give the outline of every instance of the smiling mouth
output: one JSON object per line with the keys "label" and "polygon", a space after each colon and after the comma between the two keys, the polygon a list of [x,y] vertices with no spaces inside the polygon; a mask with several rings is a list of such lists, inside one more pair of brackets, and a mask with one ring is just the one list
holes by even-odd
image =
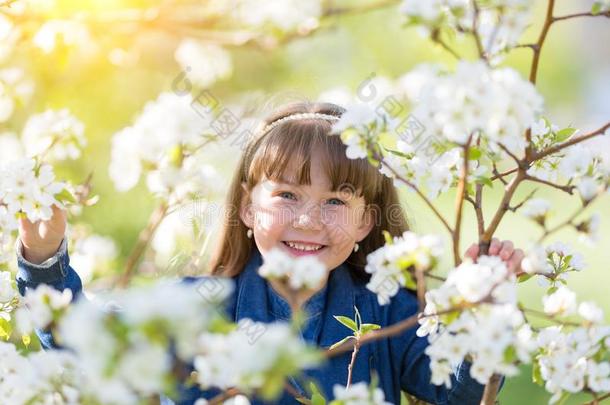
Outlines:
{"label": "smiling mouth", "polygon": [[299,256],[303,255],[307,255],[318,254],[326,249],[328,247],[325,245],[314,245],[304,244],[287,241],[282,241],[282,243],[287,250],[294,254]]}

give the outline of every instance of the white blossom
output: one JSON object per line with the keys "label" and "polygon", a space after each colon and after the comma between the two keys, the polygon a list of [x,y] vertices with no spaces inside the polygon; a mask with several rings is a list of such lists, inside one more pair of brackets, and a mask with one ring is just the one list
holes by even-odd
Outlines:
{"label": "white blossom", "polygon": [[548,256],[545,248],[541,246],[537,245],[529,249],[521,264],[521,267],[525,272],[530,274],[539,273],[547,274],[552,272],[554,270],[548,262]]}
{"label": "white blossom", "polygon": [[24,158],[24,149],[22,144],[16,133],[12,132],[4,132],[0,134],[0,162],[8,163],[8,162]]}
{"label": "white blossom", "polygon": [[333,386],[333,394],[336,400],[332,401],[332,405],[390,405],[390,402],[385,401],[385,396],[382,390],[376,387],[370,389],[364,381],[349,385],[349,388],[337,384]]}
{"label": "white blossom", "polygon": [[82,149],[86,146],[87,140],[84,135],[84,125],[66,109],[63,109],[58,111],[48,110],[40,114],[34,115],[29,118],[23,130],[22,138],[27,155],[31,157],[44,153],[46,157],[57,160],[76,159],[80,157]]}
{"label": "white blossom", "polygon": [[577,188],[581,197],[583,201],[587,202],[593,199],[597,195],[599,188],[594,178],[588,177],[584,177],[578,182]]}
{"label": "white blossom", "polygon": [[372,275],[367,287],[368,289],[376,293],[380,305],[388,304],[391,298],[397,293],[399,288],[407,285],[407,277],[413,277],[408,272],[408,267],[413,266],[416,270],[426,271],[433,268],[442,255],[443,249],[441,239],[432,235],[419,236],[412,232],[407,231],[399,236],[394,236],[391,244],[387,244],[371,253],[367,257],[367,263],[364,270]]}
{"label": "white blossom", "polygon": [[543,298],[544,312],[550,315],[568,315],[574,313],[576,310],[576,294],[563,286],[559,286],[556,291],[555,291],[549,295],[545,295]]}
{"label": "white blossom", "polygon": [[30,221],[34,222],[40,219],[47,220],[51,218],[52,214],[51,205],[56,205],[63,207],[62,203],[54,197],[66,187],[63,183],[55,181],[55,176],[51,166],[43,165],[36,168],[34,159],[20,159],[8,163],[0,169],[0,199],[6,204],[9,215],[15,216],[20,212],[24,212]]}
{"label": "white blossom", "polygon": [[45,329],[52,321],[56,321],[59,316],[57,312],[61,313],[67,309],[72,300],[72,291],[69,289],[59,291],[46,284],[42,284],[35,289],[28,289],[22,301],[25,306],[18,309],[16,315],[19,327],[22,333],[27,334],[31,333],[33,328]]}
{"label": "white blossom", "polygon": [[550,202],[547,200],[539,198],[531,199],[526,202],[522,208],[522,212],[525,216],[535,220],[544,222],[550,210],[551,206]]}
{"label": "white blossom", "polygon": [[595,323],[599,323],[603,321],[604,315],[603,310],[593,302],[589,301],[581,302],[578,308],[578,313],[580,316],[588,321]]}
{"label": "white blossom", "polygon": [[317,25],[317,21],[322,12],[320,0],[315,0],[304,2],[293,0],[270,0],[263,3],[253,0],[238,0],[232,7],[232,11],[239,21],[253,27],[264,27],[267,23],[286,31],[292,30],[301,26],[310,27]]}
{"label": "white blossom", "polygon": [[93,279],[92,278],[97,269],[102,269],[118,256],[118,248],[115,243],[111,238],[95,234],[91,234],[76,240],[73,247],[70,257],[71,266],[77,271],[84,285]]}
{"label": "white blossom", "polygon": [[11,273],[7,271],[0,271],[0,303],[6,303],[13,299],[16,295],[16,291],[12,284],[13,284],[13,278]]}
{"label": "white blossom", "polygon": [[493,143],[501,144],[518,156],[522,155],[525,147],[524,132],[533,122],[542,109],[543,101],[531,83],[526,81],[515,71],[509,68],[491,70],[481,62],[459,62],[454,74],[440,75],[421,91],[420,100],[416,105],[413,114],[422,124],[428,132],[459,144],[464,144],[470,136],[479,132]]}
{"label": "white blossom", "polygon": [[236,330],[226,335],[216,334],[201,334],[196,348],[198,353],[195,358],[194,365],[198,373],[197,381],[205,389],[212,387],[226,388],[234,386],[245,392],[261,387],[271,373],[291,374],[302,368],[310,367],[317,364],[319,360],[317,356],[305,342],[293,333],[288,324],[280,323],[263,324],[254,322],[249,319],[241,319]]}
{"label": "white blossom", "polygon": [[266,256],[263,264],[259,269],[259,274],[263,277],[269,279],[277,279],[285,281],[292,290],[311,289],[318,287],[323,283],[328,275],[328,272],[323,263],[313,256],[303,256],[294,258],[278,249],[272,249]]}
{"label": "white blossom", "polygon": [[224,79],[231,75],[232,71],[232,63],[229,53],[221,47],[213,43],[206,44],[191,38],[187,38],[182,40],[175,52],[175,59],[186,73],[187,77],[198,86],[205,88],[210,86],[220,79]]}
{"label": "white blossom", "polygon": [[118,191],[127,191],[136,185],[145,167],[152,172],[160,171],[155,180],[155,175],[147,182],[154,192],[167,193],[168,188],[175,187],[181,182],[191,180],[183,176],[187,173],[200,176],[200,172],[187,168],[188,172],[181,171],[185,149],[194,148],[203,140],[202,136],[209,127],[212,117],[201,115],[204,109],[209,108],[194,101],[190,95],[179,95],[172,93],[163,93],[154,101],[147,103],[133,125],[118,132],[112,138],[111,162],[109,168],[110,176]]}
{"label": "white blossom", "polygon": [[81,22],[73,20],[47,20],[37,31],[33,38],[33,43],[45,53],[50,53],[54,51],[58,43],[61,43],[68,46],[76,48],[81,51],[89,51],[93,50],[94,44],[90,36],[87,26]]}

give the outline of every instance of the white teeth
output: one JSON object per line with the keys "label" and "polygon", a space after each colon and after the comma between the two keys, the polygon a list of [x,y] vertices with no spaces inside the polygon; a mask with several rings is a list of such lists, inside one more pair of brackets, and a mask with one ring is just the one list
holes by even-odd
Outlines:
{"label": "white teeth", "polygon": [[285,242],[287,245],[291,247],[299,250],[308,251],[315,251],[320,249],[324,246],[318,245],[319,246],[306,245],[297,243],[289,242]]}

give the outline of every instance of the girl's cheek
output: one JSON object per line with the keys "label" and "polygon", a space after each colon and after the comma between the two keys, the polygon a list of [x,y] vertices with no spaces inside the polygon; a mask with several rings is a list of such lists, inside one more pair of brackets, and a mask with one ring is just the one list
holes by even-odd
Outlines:
{"label": "girl's cheek", "polygon": [[327,226],[327,231],[330,239],[332,243],[332,245],[340,247],[345,247],[353,245],[354,241],[354,237],[350,228],[346,226],[342,226],[339,224],[335,224],[331,226]]}

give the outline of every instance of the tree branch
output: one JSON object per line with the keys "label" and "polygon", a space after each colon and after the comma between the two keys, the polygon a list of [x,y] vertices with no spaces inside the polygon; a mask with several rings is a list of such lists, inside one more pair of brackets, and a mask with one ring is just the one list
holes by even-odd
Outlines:
{"label": "tree branch", "polygon": [[493,374],[490,378],[487,384],[486,383],[481,403],[481,405],[494,405],[499,388],[500,387],[501,377],[499,374]]}
{"label": "tree branch", "polygon": [[505,192],[501,202],[490,224],[483,234],[483,236],[479,242],[485,244],[490,243],[492,237],[503,217],[509,207],[510,201],[515,191],[525,176],[525,172],[523,169],[519,169],[516,175],[505,188]]}
{"label": "tree branch", "polygon": [[[549,30],[553,22],[553,12],[555,0],[549,0],[548,2],[545,20],[537,42],[535,47],[532,47],[534,53],[530,70],[530,74],[529,79],[531,83],[536,84],[537,74],[542,47],[543,45]],[[528,136],[528,145],[531,140]]]}
{"label": "tree branch", "polygon": [[454,266],[458,266],[461,262],[460,253],[460,242],[463,205],[466,192],[467,181],[469,166],[469,160],[468,160],[471,141],[472,141],[472,135],[470,135],[466,143],[463,147],[463,164],[459,181],[457,187],[455,204],[456,214],[456,220],[453,233],[452,232],[453,246]]}

